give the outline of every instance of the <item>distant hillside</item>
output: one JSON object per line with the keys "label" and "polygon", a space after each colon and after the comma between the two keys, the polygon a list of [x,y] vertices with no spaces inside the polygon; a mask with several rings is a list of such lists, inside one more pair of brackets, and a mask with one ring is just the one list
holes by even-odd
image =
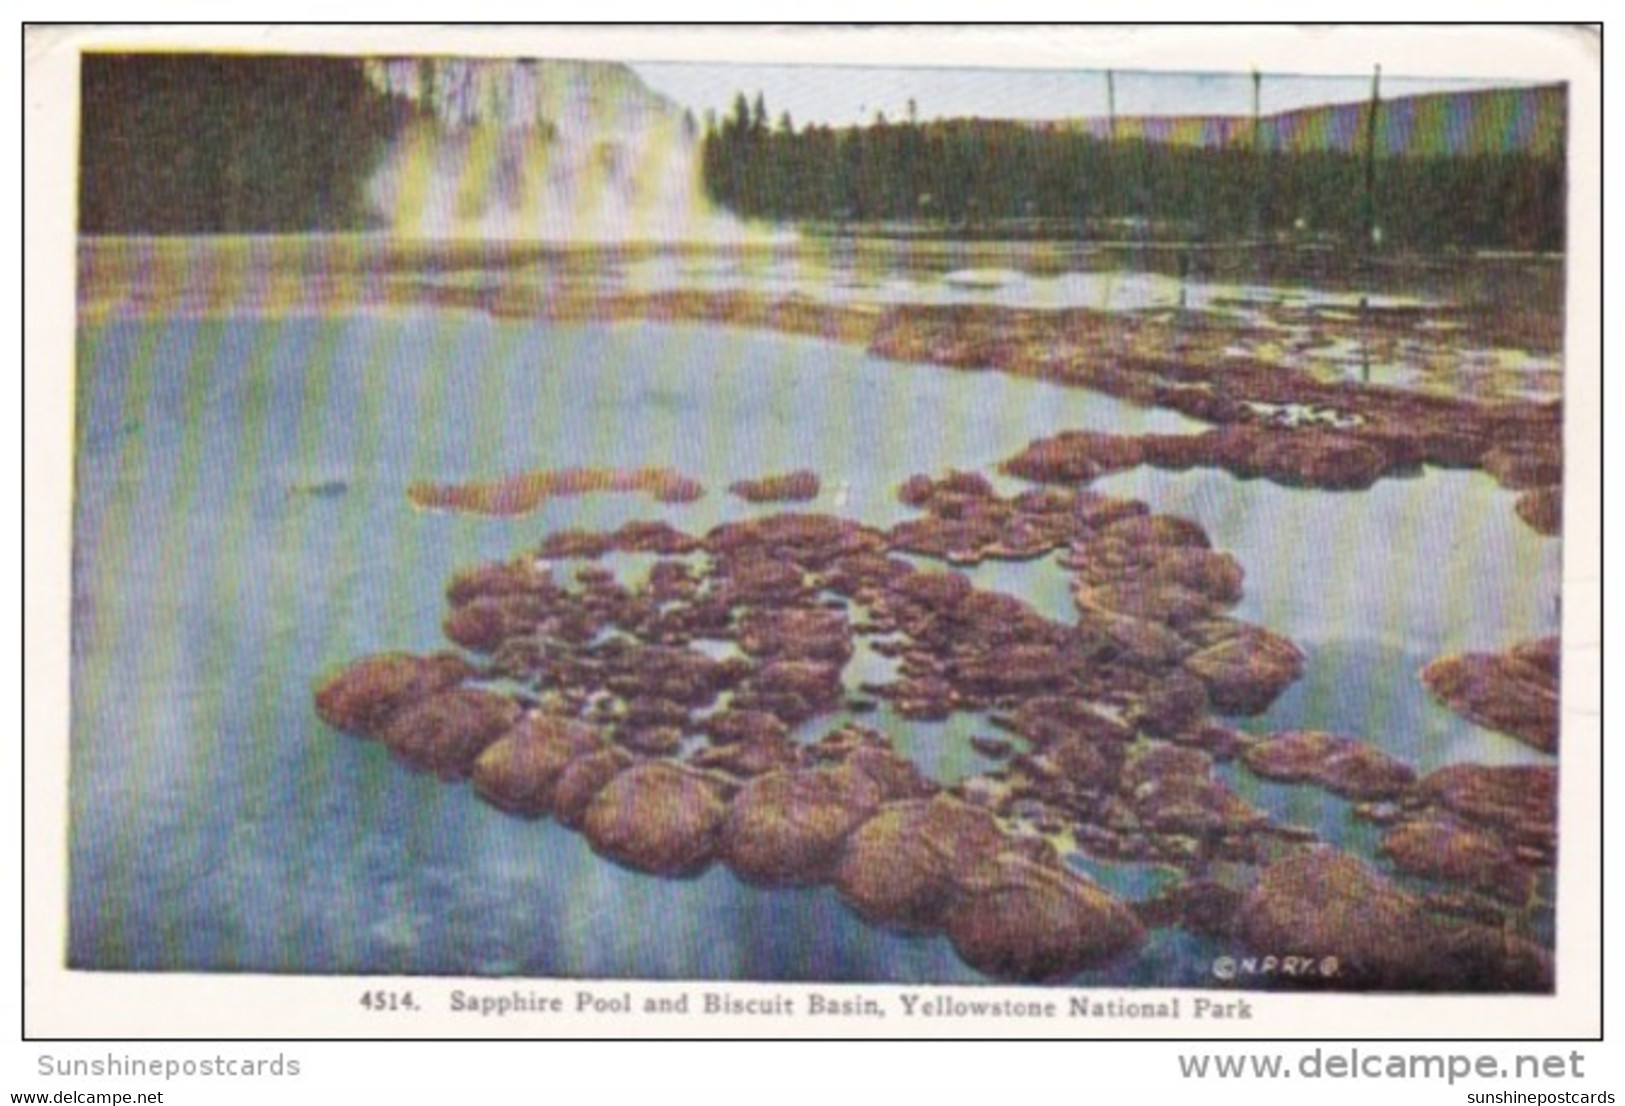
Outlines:
{"label": "distant hillside", "polygon": [[1255,121],[1236,117],[1119,117],[1114,135],[1107,119],[1085,119],[1067,123],[956,119],[839,128],[768,126],[769,106],[739,99],[731,116],[708,126],[704,147],[705,185],[714,199],[744,217],[845,226],[879,225],[961,236],[1010,233],[1083,238],[1145,236],[1204,241],[1278,240],[1359,242],[1369,234],[1390,249],[1489,248],[1560,250],[1565,242],[1564,85],[1537,88],[1408,97],[1379,105],[1376,171],[1368,176],[1365,155],[1370,106],[1363,103],[1331,105],[1274,115]]}
{"label": "distant hillside", "polygon": [[[1552,157],[1562,150],[1566,115],[1566,85],[1549,85],[1527,88],[1428,94],[1381,100],[1378,111],[1377,150],[1382,155],[1475,157],[1517,154]],[[1260,137],[1267,149],[1291,153],[1363,152],[1370,103],[1357,102],[1313,107],[1265,116],[1259,121]],[[1132,116],[1118,118],[1116,136],[1121,140],[1142,140],[1156,144],[1205,149],[1252,148],[1254,120],[1249,116]],[[1110,120],[1095,116],[1069,127],[1102,140],[1111,134]]]}

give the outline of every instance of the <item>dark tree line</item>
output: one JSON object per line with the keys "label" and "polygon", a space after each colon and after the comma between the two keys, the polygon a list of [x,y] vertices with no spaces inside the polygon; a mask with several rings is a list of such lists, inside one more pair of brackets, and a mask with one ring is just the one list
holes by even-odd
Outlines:
{"label": "dark tree line", "polygon": [[[1351,239],[1364,233],[1365,163],[1358,151],[1254,149],[1248,144],[1206,149],[1134,139],[1108,141],[1071,126],[963,119],[929,122],[876,120],[866,127],[794,126],[787,117],[770,127],[765,103],[740,96],[728,117],[708,124],[703,143],[704,180],[711,198],[746,218],[840,224],[906,223],[968,233],[992,227],[1030,224],[1037,232],[1112,233],[1112,225],[1129,219],[1140,232],[1222,240],[1286,233]],[[1565,175],[1560,157],[1513,151],[1495,154],[1380,156],[1375,173],[1375,219],[1386,241],[1403,245],[1562,249],[1564,241]]]}
{"label": "dark tree line", "polygon": [[358,61],[317,57],[89,54],[83,58],[80,151],[79,225],[83,233],[253,233],[351,229],[368,225],[365,184],[397,124],[398,108],[369,84]]}
{"label": "dark tree line", "polygon": [[[803,126],[741,95],[725,118],[707,117],[701,140],[704,179],[711,197],[741,215],[778,221],[848,225],[907,224],[911,232],[1118,235],[1130,219],[1135,232],[1223,240],[1290,233],[1340,237],[1357,235],[1364,226],[1364,166],[1357,152],[1181,146],[1135,139],[1109,142],[1078,127],[964,119],[919,123],[911,106],[906,119],[856,127]],[[366,185],[391,140],[433,97],[413,103],[380,87],[359,58],[91,53],[82,62],[80,229],[87,233],[178,234],[359,230],[371,224]],[[1455,156],[1384,156],[1377,162],[1375,212],[1387,240],[1401,244],[1561,249],[1564,239],[1565,177],[1558,154],[1516,151]],[[703,126],[689,114],[683,132],[692,138]]]}

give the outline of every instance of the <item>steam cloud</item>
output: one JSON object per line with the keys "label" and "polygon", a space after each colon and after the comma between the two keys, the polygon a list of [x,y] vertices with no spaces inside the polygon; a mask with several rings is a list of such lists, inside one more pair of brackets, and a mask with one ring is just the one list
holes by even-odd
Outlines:
{"label": "steam cloud", "polygon": [[743,222],[714,209],[703,192],[697,127],[675,105],[651,92],[625,66],[595,62],[434,59],[379,59],[368,64],[368,79],[399,103],[408,120],[367,189],[372,208],[398,234],[415,237],[460,237],[613,242],[733,241],[753,237]]}

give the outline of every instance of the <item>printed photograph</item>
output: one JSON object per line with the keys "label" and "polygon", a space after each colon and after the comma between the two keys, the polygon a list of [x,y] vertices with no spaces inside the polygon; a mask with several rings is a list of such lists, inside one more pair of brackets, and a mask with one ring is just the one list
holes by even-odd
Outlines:
{"label": "printed photograph", "polygon": [[66,971],[754,982],[1214,990],[1548,995],[1556,991],[1559,809],[1569,87],[1561,82],[1413,76],[1391,63],[1326,73],[850,66],[465,56],[93,50],[79,64]]}

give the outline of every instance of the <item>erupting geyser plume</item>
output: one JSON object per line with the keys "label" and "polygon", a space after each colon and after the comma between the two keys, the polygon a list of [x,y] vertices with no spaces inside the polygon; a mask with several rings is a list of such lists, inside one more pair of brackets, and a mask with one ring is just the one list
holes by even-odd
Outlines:
{"label": "erupting geyser plume", "polygon": [[749,236],[743,223],[715,210],[706,198],[700,176],[700,135],[691,115],[650,91],[626,66],[599,62],[412,58],[370,61],[368,79],[398,102],[407,119],[368,188],[371,205],[396,233],[417,237],[479,237],[557,241],[733,241]]}

